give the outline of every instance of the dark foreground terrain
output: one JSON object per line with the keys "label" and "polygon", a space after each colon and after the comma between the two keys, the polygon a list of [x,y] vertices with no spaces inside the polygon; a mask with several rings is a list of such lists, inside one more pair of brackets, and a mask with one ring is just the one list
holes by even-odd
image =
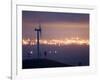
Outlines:
{"label": "dark foreground terrain", "polygon": [[[38,58],[37,53],[37,51],[36,46],[32,46],[28,45],[27,46],[23,46],[22,49],[23,49],[22,54],[22,68],[24,69],[39,68],[43,68],[58,67],[69,67],[74,66],[72,67],[79,66],[89,66],[89,59],[90,61],[89,57],[90,55],[89,50],[89,46],[87,45],[69,45],[55,46],[51,45],[53,46],[47,45],[41,45],[40,50],[40,58]],[[47,54],[45,55],[44,53],[46,50]]]}
{"label": "dark foreground terrain", "polygon": [[67,67],[72,65],[69,65],[55,61],[46,59],[32,59],[34,60],[30,59],[32,60],[23,60],[23,64],[22,68],[25,69],[38,68],[43,68],[56,67]]}

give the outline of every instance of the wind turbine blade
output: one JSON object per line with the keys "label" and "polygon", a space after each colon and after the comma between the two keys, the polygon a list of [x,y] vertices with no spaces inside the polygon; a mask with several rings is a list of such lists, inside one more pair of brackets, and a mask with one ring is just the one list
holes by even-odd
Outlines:
{"label": "wind turbine blade", "polygon": [[40,36],[41,38],[42,33],[41,24],[39,24]]}

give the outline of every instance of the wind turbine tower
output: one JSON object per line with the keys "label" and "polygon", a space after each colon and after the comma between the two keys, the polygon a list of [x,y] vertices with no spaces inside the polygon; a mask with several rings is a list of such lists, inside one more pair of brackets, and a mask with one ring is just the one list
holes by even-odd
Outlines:
{"label": "wind turbine tower", "polygon": [[39,24],[40,25],[36,28],[35,29],[35,30],[37,34],[37,55],[39,59],[40,57],[40,41],[39,43],[40,38],[42,29],[41,31],[41,25]]}

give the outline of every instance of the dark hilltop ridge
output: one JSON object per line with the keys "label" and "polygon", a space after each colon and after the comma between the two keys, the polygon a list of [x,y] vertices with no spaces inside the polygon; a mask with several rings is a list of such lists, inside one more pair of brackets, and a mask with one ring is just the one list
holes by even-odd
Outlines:
{"label": "dark hilltop ridge", "polygon": [[22,68],[25,69],[38,68],[44,68],[57,67],[68,67],[73,65],[70,65],[62,63],[55,61],[47,59],[32,59],[30,60],[23,60],[23,63]]}

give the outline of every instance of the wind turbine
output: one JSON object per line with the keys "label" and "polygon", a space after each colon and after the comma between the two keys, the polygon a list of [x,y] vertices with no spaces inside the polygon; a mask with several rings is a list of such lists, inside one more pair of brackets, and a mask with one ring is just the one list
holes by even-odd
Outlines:
{"label": "wind turbine", "polygon": [[40,23],[39,22],[39,26],[38,27],[34,29],[37,33],[37,55],[39,59],[40,57],[40,44],[39,39],[40,41],[41,31],[42,31]]}

